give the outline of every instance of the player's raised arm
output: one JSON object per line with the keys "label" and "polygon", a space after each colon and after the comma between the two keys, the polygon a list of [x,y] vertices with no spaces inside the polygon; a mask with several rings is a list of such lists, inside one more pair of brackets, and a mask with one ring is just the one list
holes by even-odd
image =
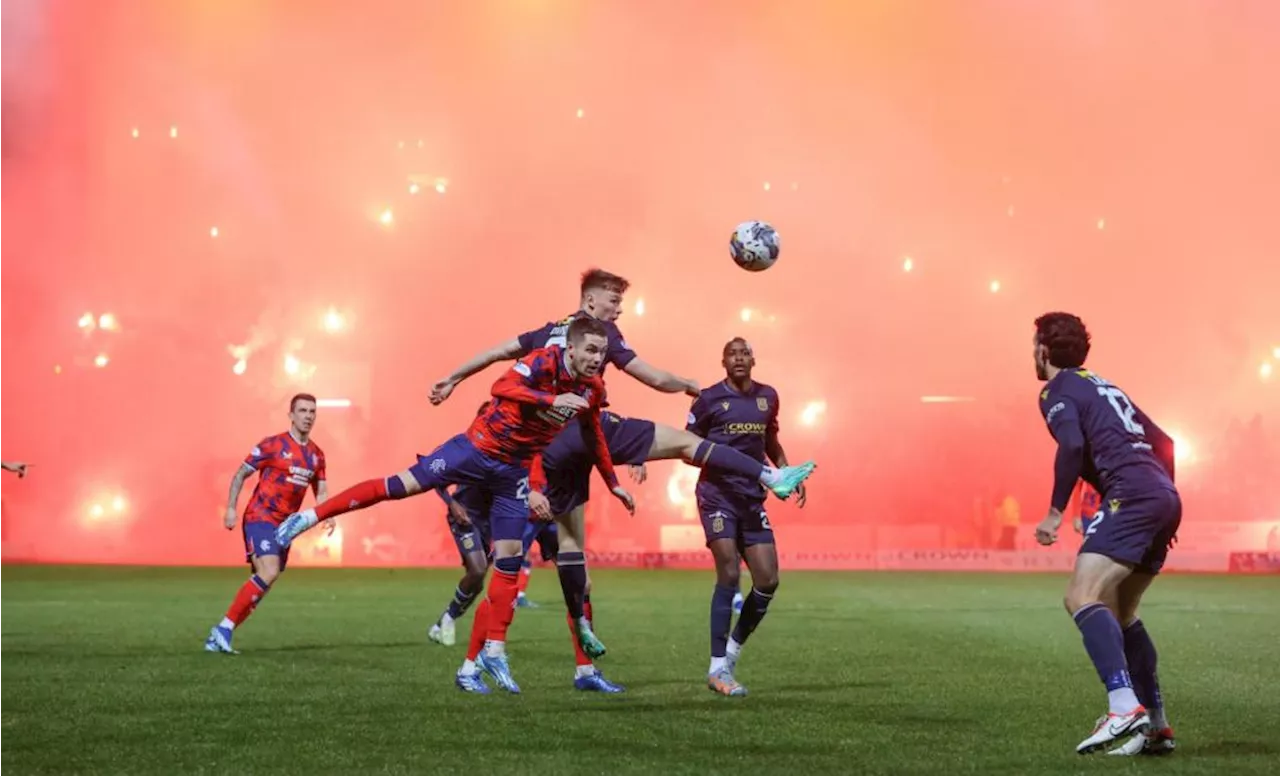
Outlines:
{"label": "player's raised arm", "polygon": [[638,357],[634,357],[622,368],[625,372],[646,385],[664,393],[672,393],[683,392],[687,395],[697,397],[700,392],[699,384],[692,379],[680,377],[672,373],[657,368],[649,364]]}
{"label": "player's raised arm", "polygon": [[1049,405],[1045,411],[1045,420],[1058,445],[1054,466],[1054,483],[1051,499],[1051,509],[1059,513],[1066,509],[1084,467],[1085,441],[1075,403],[1068,397],[1059,395],[1048,399],[1043,403]]}
{"label": "player's raised arm", "polygon": [[520,357],[532,349],[522,344],[523,338],[529,335],[522,336],[502,343],[480,352],[461,365],[445,378],[436,382],[432,387],[430,399],[432,404],[437,405],[445,401],[456,387],[464,380],[495,363]]}

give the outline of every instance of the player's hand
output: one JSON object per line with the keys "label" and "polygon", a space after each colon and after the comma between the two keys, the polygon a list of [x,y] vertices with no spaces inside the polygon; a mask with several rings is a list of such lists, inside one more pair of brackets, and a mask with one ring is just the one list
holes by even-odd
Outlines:
{"label": "player's hand", "polygon": [[693,398],[697,398],[700,396],[701,390],[698,383],[693,380],[684,380],[683,390],[685,394]]}
{"label": "player's hand", "polygon": [[590,407],[590,403],[582,397],[576,394],[567,393],[557,395],[553,403],[553,407],[561,409],[568,409],[578,411],[586,410]]}
{"label": "player's hand", "polygon": [[1072,522],[1073,526],[1073,530],[1079,535],[1083,535],[1083,521],[1080,516],[1076,516]]}
{"label": "player's hand", "polygon": [[472,521],[466,509],[460,503],[455,500],[450,502],[448,506],[449,519],[452,524],[460,527],[467,528],[472,527]]}
{"label": "player's hand", "polygon": [[795,488],[794,493],[797,499],[796,504],[798,508],[803,508],[807,501],[807,492],[803,483]]}
{"label": "player's hand", "polygon": [[539,491],[534,490],[529,493],[528,500],[528,504],[531,511],[538,520],[549,521],[554,518],[549,500],[544,494]]}
{"label": "player's hand", "polygon": [[232,530],[235,528],[237,521],[237,515],[235,507],[228,507],[225,512],[224,519],[224,527],[228,530]]}
{"label": "player's hand", "polygon": [[634,516],[635,512],[635,502],[633,497],[623,488],[620,485],[613,488],[612,492],[624,505],[627,509],[630,515]]}
{"label": "player's hand", "polygon": [[336,518],[330,518],[322,521],[325,531],[325,537],[331,537],[336,529]]}
{"label": "player's hand", "polygon": [[1035,535],[1038,542],[1044,546],[1049,546],[1055,543],[1058,538],[1058,530],[1062,521],[1062,516],[1061,512],[1055,509],[1051,509],[1046,517],[1037,526],[1035,530]]}
{"label": "player's hand", "polygon": [[430,395],[430,401],[432,405],[439,405],[448,399],[457,384],[448,379],[444,379],[436,382],[432,387]]}
{"label": "player's hand", "polygon": [[636,484],[643,484],[647,478],[647,469],[644,463],[639,465],[631,465],[628,467],[629,475]]}
{"label": "player's hand", "polygon": [[17,474],[19,478],[24,478],[27,472],[28,464],[24,462],[3,462],[2,465],[4,470],[12,472]]}

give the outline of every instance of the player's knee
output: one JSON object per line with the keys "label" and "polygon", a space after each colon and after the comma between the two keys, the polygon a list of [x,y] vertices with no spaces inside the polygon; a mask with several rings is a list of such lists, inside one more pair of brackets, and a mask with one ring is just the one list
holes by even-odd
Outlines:
{"label": "player's knee", "polygon": [[737,563],[729,564],[718,561],[716,566],[717,580],[717,584],[723,587],[732,587],[737,588],[740,583],[740,569]]}
{"label": "player's knee", "polygon": [[760,592],[766,595],[773,595],[776,591],[779,585],[779,577],[777,571],[774,571],[753,579],[753,587]]}
{"label": "player's knee", "polygon": [[267,586],[271,586],[278,578],[281,572],[278,563],[261,563],[256,570],[256,576],[264,582]]}
{"label": "player's knee", "polygon": [[460,584],[465,590],[470,591],[481,589],[483,586],[487,571],[487,565],[482,562],[478,564],[468,559],[465,569],[464,576]]}

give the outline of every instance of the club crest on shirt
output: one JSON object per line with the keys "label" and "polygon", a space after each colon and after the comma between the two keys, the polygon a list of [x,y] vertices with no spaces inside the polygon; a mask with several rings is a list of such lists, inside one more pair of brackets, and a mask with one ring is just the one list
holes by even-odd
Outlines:
{"label": "club crest on shirt", "polygon": [[766,397],[757,397],[757,406],[760,411],[765,412],[769,411],[769,406],[768,401]]}
{"label": "club crest on shirt", "polygon": [[724,411],[728,411],[730,408],[730,402],[726,401],[722,401],[721,406]]}

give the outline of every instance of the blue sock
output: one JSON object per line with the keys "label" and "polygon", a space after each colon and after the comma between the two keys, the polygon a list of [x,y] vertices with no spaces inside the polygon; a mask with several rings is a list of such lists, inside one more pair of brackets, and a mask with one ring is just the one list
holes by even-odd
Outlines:
{"label": "blue sock", "polygon": [[566,606],[569,614],[575,621],[584,616],[585,594],[587,579],[584,554],[580,552],[561,552],[556,557],[557,570]]}
{"label": "blue sock", "polygon": [[733,631],[733,640],[740,645],[745,643],[767,613],[767,608],[773,597],[773,593],[764,593],[753,587],[745,602]]}
{"label": "blue sock", "polygon": [[753,480],[758,480],[765,469],[763,463],[725,445],[719,445],[704,440],[698,447],[692,464],[699,467],[720,469],[750,477]]}
{"label": "blue sock", "polygon": [[737,592],[735,588],[716,585],[712,596],[710,618],[711,654],[713,658],[724,657],[732,621],[733,613],[732,607],[734,595]]}
{"label": "blue sock", "polygon": [[1164,708],[1157,677],[1157,653],[1154,645],[1141,620],[1136,620],[1123,630],[1124,650],[1134,689],[1140,703],[1150,711]]}
{"label": "blue sock", "polygon": [[460,619],[470,607],[479,595],[479,590],[470,593],[464,592],[460,586],[456,588],[454,597],[448,606],[447,611],[450,618],[454,620]]}
{"label": "blue sock", "polygon": [[1072,616],[1083,637],[1085,648],[1108,692],[1133,687],[1125,657],[1124,638],[1119,623],[1112,612],[1103,603],[1094,603],[1081,608]]}

